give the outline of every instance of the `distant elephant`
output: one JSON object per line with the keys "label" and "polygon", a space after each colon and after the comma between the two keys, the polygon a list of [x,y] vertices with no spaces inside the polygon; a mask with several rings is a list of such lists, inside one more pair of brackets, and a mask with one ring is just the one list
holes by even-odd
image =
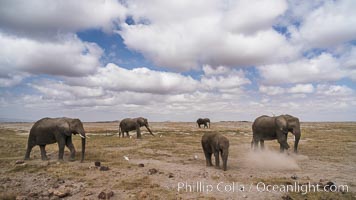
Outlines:
{"label": "distant elephant", "polygon": [[141,134],[140,127],[145,126],[149,133],[154,136],[152,132],[149,127],[148,121],[147,119],[142,117],[137,117],[139,118],[126,118],[122,120],[121,121],[119,125],[119,136],[121,136],[121,133],[123,138],[124,136],[125,131],[128,138],[129,136],[129,131],[131,131],[136,130],[138,139],[141,139]]}
{"label": "distant elephant", "polygon": [[201,140],[202,148],[203,148],[206,160],[206,165],[208,166],[212,166],[211,158],[212,154],[214,154],[215,160],[215,167],[219,169],[219,155],[220,153],[222,158],[223,164],[223,170],[226,171],[227,169],[227,164],[229,149],[229,141],[226,137],[219,133],[216,133],[208,132],[203,135]]}
{"label": "distant elephant", "polygon": [[272,140],[277,139],[280,144],[280,151],[282,152],[290,148],[287,142],[287,135],[290,131],[295,137],[294,148],[294,152],[297,153],[298,151],[298,144],[301,136],[300,123],[298,118],[290,115],[282,115],[274,117],[271,117],[264,115],[255,119],[255,120],[252,126],[253,135],[253,139],[251,143],[251,148],[254,144],[255,150],[257,147],[259,142],[262,149],[264,148],[264,140]]}
{"label": "distant elephant", "polygon": [[76,135],[77,133],[82,139],[82,150],[81,161],[83,162],[84,158],[85,150],[86,137],[82,122],[78,119],[75,119],[63,117],[64,118],[44,118],[37,121],[32,127],[29,134],[27,149],[25,157],[25,160],[29,160],[31,151],[34,146],[39,145],[40,147],[42,160],[46,160],[48,159],[46,155],[45,146],[48,144],[58,143],[59,150],[59,154],[58,159],[63,160],[64,151],[64,147],[67,146],[71,152],[70,159],[72,162],[75,158],[76,151],[72,142],[72,134]]}
{"label": "distant elephant", "polygon": [[[207,118],[202,119],[204,118],[200,118],[196,121],[200,129],[202,124],[204,125],[204,128],[210,128],[210,120],[211,119]],[[209,122],[209,126],[208,124]]]}

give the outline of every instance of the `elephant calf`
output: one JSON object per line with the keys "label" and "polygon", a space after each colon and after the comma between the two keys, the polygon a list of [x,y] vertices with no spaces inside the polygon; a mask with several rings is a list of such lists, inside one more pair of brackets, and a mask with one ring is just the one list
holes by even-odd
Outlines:
{"label": "elephant calf", "polygon": [[219,155],[220,153],[222,158],[223,164],[223,170],[226,171],[227,169],[227,162],[229,150],[229,141],[226,137],[219,133],[215,133],[210,132],[206,133],[202,136],[202,138],[201,143],[203,148],[206,160],[206,165],[208,166],[212,166],[211,157],[212,154],[214,154],[215,160],[215,164],[216,168],[219,168]]}

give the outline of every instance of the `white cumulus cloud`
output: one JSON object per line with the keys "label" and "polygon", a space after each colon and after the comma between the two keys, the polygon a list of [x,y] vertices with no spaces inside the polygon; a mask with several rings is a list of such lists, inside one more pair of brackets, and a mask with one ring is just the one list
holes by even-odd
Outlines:
{"label": "white cumulus cloud", "polygon": [[55,34],[58,32],[70,32],[92,28],[100,28],[106,31],[111,31],[116,23],[125,18],[126,12],[126,8],[116,0],[93,0],[89,1],[83,0],[77,0],[73,1],[69,0],[54,1],[40,0],[25,1],[17,0],[2,0],[0,3],[0,21],[1,29],[19,34],[24,34],[36,36],[36,34],[49,36],[51,34]]}
{"label": "white cumulus cloud", "polygon": [[25,78],[29,76],[28,74],[24,73],[10,73],[4,74],[6,73],[0,73],[0,87],[11,87],[20,84],[23,80]]}
{"label": "white cumulus cloud", "polygon": [[352,95],[354,91],[352,89],[345,85],[336,85],[322,84],[318,84],[316,90],[317,90],[317,94],[329,96],[335,96],[339,97],[348,96]]}
{"label": "white cumulus cloud", "polygon": [[[204,1],[175,1],[167,3],[167,1],[153,0],[151,1],[132,1],[128,2],[128,14],[133,16],[134,24],[122,24],[121,30],[116,32],[121,35],[128,48],[139,52],[158,65],[181,71],[193,69],[198,69],[200,65],[208,64],[215,66],[221,65],[230,66],[252,66],[258,64],[272,63],[278,60],[288,60],[296,56],[299,51],[290,45],[286,37],[274,30],[272,26],[276,18],[282,14],[286,9],[286,2],[282,0],[276,1],[264,0],[252,4],[248,1],[240,1],[236,2],[212,0]],[[267,5],[274,9],[264,9]]]}
{"label": "white cumulus cloud", "polygon": [[301,24],[299,28],[295,29],[291,28],[292,38],[295,42],[300,43],[307,47],[311,47],[322,48],[335,46],[345,42],[351,41],[356,39],[356,15],[355,11],[356,7],[356,1],[352,0],[348,0],[330,1],[328,0],[318,4],[320,5],[315,9],[310,11],[311,12],[304,13],[305,15],[301,20]]}
{"label": "white cumulus cloud", "polygon": [[224,17],[224,21],[222,22],[227,29],[235,32],[244,33],[252,33],[259,30],[263,29],[267,29],[271,27],[275,22],[277,17],[285,12],[287,8],[287,2],[284,0],[264,0],[256,1],[242,0],[237,1],[230,1],[231,5],[228,4],[228,7]]}
{"label": "white cumulus cloud", "polygon": [[241,70],[232,69],[225,66],[219,66],[215,69],[208,65],[203,66],[203,68],[204,74],[201,78],[201,83],[203,87],[204,88],[208,90],[212,90],[216,89],[225,90],[225,91],[233,89],[240,89],[242,85],[251,84],[250,79],[246,78],[245,73]]}
{"label": "white cumulus cloud", "polygon": [[140,68],[135,68],[131,70],[123,68],[111,63],[110,63],[104,67],[99,68],[96,74],[95,74],[80,78],[67,79],[69,83],[82,85],[87,86],[99,86],[108,89],[116,91],[132,91],[136,92],[157,93],[171,93],[190,92],[195,91],[198,85],[198,82],[189,76],[184,76],[177,73],[167,72],[154,71],[144,67]]}
{"label": "white cumulus cloud", "polygon": [[288,92],[291,93],[313,93],[314,91],[314,86],[311,84],[298,84],[288,89]]}
{"label": "white cumulus cloud", "polygon": [[281,87],[277,86],[266,86],[262,85],[259,87],[259,91],[262,93],[269,95],[278,95],[283,94],[285,93],[285,89]]}
{"label": "white cumulus cloud", "polygon": [[17,71],[22,72],[26,72],[34,74],[44,74],[64,76],[80,76],[92,73],[94,72],[100,64],[99,60],[103,52],[103,51],[99,46],[94,43],[90,43],[79,40],[76,36],[70,35],[62,40],[53,42],[41,42],[36,40],[4,34],[0,32],[0,64],[1,74],[10,74]]}
{"label": "white cumulus cloud", "polygon": [[[271,96],[276,95],[280,95],[288,93],[295,94],[302,94],[313,93],[314,91],[315,90],[313,85],[311,84],[297,84],[291,87],[270,86],[260,85],[259,87],[259,91],[264,94],[270,95]],[[300,96],[295,96],[298,97]]]}
{"label": "white cumulus cloud", "polygon": [[314,58],[309,59],[305,58],[292,62],[267,65],[262,66],[258,67],[258,70],[265,82],[272,84],[295,83],[304,83],[316,81],[330,81],[337,80],[341,78],[346,76],[345,72],[340,66],[339,61],[330,54],[326,53],[322,53],[322,54]]}

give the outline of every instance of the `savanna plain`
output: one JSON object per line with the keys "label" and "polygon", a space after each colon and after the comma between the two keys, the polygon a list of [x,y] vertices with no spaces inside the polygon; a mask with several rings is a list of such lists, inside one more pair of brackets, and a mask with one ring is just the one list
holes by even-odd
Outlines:
{"label": "savanna plain", "polygon": [[[76,162],[69,162],[69,150],[65,148],[65,155],[63,163],[58,161],[58,144],[47,145],[46,149],[49,161],[41,161],[39,146],[33,148],[30,160],[22,162],[26,149],[28,134],[33,123],[0,123],[0,199],[134,199],[289,199],[356,199],[356,122],[307,122],[301,123],[302,136],[300,141],[298,155],[292,152],[294,137],[289,133],[288,143],[291,147],[288,153],[279,154],[279,145],[276,140],[265,142],[266,151],[253,151],[250,146],[252,137],[251,122],[212,122],[210,129],[198,128],[195,122],[151,122],[150,127],[156,137],[148,135],[144,127],[140,128],[143,133],[142,139],[138,140],[134,131],[130,133],[132,138],[118,138],[118,122],[100,122],[95,123],[83,123],[88,136],[84,163],[80,162],[81,141],[79,136],[72,136],[77,152]],[[219,132],[226,136],[230,141],[228,164],[227,171],[205,166],[205,159],[201,145],[201,137],[206,132]],[[288,191],[266,191],[262,185],[289,185],[318,184],[322,185],[329,182],[334,183],[336,187],[343,185],[348,185],[347,192],[344,188],[336,192],[324,191],[316,192]],[[100,168],[93,164],[97,161],[104,167]],[[212,191],[206,191],[210,186],[214,187]]]}

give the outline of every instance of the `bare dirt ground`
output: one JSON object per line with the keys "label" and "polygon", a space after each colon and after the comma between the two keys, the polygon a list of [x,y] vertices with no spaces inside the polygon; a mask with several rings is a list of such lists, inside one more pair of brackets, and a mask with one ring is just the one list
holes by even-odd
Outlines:
{"label": "bare dirt ground", "polygon": [[[211,124],[211,129],[198,129],[195,123],[171,122],[151,123],[151,128],[156,137],[144,133],[142,140],[135,139],[135,133],[131,132],[132,138],[117,138],[117,131],[118,123],[84,123],[88,135],[86,157],[84,164],[79,162],[81,148],[79,136],[73,136],[77,154],[77,161],[68,162],[69,150],[65,149],[65,162],[57,162],[58,150],[57,144],[53,144],[46,147],[50,161],[41,161],[39,147],[33,148],[30,160],[23,163],[15,164],[19,160],[23,159],[26,149],[28,133],[33,123],[0,123],[0,199],[96,199],[100,198],[113,199],[356,199],[356,123],[302,123],[302,136],[299,146],[299,154],[280,154],[277,141],[265,141],[267,151],[251,152],[250,145],[252,135],[250,122],[219,122]],[[207,131],[213,131],[223,133],[230,141],[228,171],[205,166],[205,160],[200,141],[202,134]],[[325,185],[328,181],[332,181],[340,192],[305,192],[305,183]],[[283,192],[283,186],[304,187],[295,192]],[[94,161],[100,161],[102,166],[106,166],[110,169],[104,172],[94,165]],[[276,191],[267,190],[267,185],[278,185]],[[293,148],[293,137],[290,133],[288,141]],[[348,191],[340,186],[348,185]],[[143,132],[147,131],[142,127]]]}

